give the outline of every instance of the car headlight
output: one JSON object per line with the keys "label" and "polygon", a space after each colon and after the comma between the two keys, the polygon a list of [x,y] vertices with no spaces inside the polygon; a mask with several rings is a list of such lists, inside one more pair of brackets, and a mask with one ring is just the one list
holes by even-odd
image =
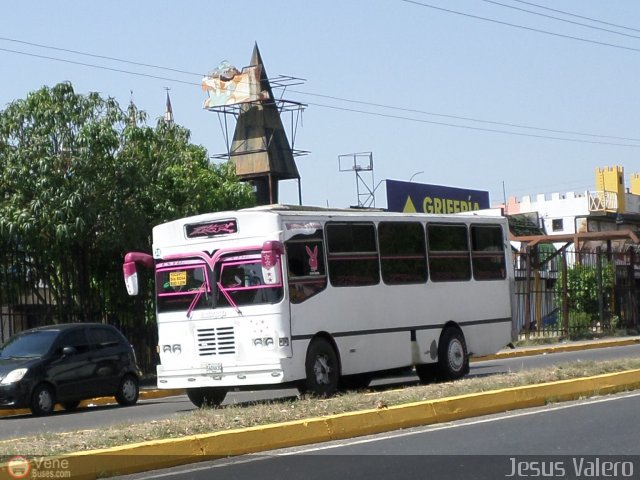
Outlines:
{"label": "car headlight", "polygon": [[0,382],[0,384],[4,385],[8,385],[20,381],[24,377],[28,370],[27,368],[20,368],[10,371]]}

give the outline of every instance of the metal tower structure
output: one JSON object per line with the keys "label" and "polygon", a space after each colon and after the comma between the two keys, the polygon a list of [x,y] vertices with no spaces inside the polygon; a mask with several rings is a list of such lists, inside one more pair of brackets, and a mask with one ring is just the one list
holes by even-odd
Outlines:
{"label": "metal tower structure", "polygon": [[[303,79],[287,76],[279,76],[272,79],[268,79],[257,44],[255,45],[250,65],[240,71],[229,65],[220,71],[203,79],[203,89],[207,90],[209,97],[205,102],[204,109],[217,113],[227,150],[224,154],[213,155],[213,159],[223,159],[234,163],[237,177],[253,185],[258,205],[278,203],[278,181],[297,178],[299,203],[302,203],[300,178],[294,158],[309,153],[295,148],[295,140],[302,113],[306,105],[298,102],[283,99],[288,87],[304,83]],[[290,144],[281,117],[286,114],[290,117],[289,132]],[[236,120],[232,138],[230,131],[230,120]],[[278,99],[273,93],[274,87],[281,91]]]}
{"label": "metal tower structure", "polygon": [[[339,172],[346,172],[350,171],[355,173],[357,203],[357,208],[375,208],[375,180],[374,173],[373,156],[372,152],[361,152],[339,155]],[[366,183],[368,178],[370,183]]]}

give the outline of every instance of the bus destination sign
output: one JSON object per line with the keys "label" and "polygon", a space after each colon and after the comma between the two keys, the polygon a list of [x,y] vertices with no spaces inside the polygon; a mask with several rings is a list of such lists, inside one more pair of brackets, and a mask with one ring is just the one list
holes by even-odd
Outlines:
{"label": "bus destination sign", "polygon": [[235,220],[226,220],[224,221],[220,221],[185,225],[186,236],[189,238],[210,237],[214,236],[231,234],[237,232],[237,224]]}

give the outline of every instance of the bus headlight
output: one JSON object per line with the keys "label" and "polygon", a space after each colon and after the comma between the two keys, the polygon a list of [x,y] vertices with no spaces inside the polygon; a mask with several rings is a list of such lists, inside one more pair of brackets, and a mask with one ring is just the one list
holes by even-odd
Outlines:
{"label": "bus headlight", "polygon": [[168,353],[181,354],[181,346],[180,344],[176,344],[170,345],[167,344],[162,346],[162,352],[164,353]]}
{"label": "bus headlight", "polygon": [[252,341],[254,346],[256,347],[260,347],[269,348],[274,346],[275,342],[273,337],[264,337],[260,338],[254,338]]}

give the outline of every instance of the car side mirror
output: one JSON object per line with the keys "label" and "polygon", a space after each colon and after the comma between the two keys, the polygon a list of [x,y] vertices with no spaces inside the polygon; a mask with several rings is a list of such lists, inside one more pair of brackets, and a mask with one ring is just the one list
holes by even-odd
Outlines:
{"label": "car side mirror", "polygon": [[73,355],[77,353],[77,349],[75,347],[69,346],[65,346],[67,347],[63,347],[62,352],[63,356],[69,356]]}

